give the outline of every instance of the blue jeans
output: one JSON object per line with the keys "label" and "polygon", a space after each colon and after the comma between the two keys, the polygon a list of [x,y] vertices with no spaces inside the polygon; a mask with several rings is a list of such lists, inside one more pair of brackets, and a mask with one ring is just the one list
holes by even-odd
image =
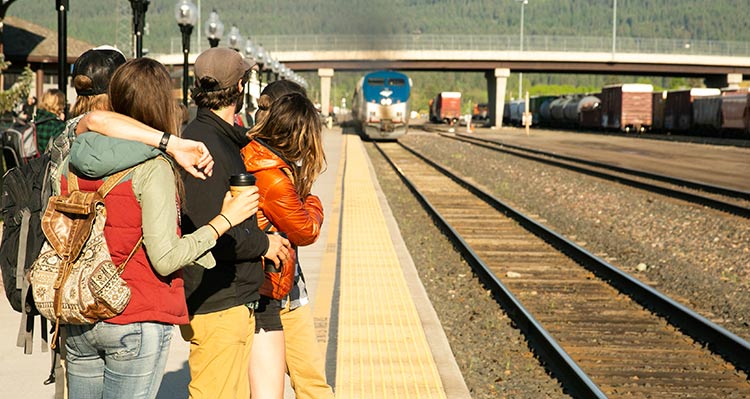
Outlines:
{"label": "blue jeans", "polygon": [[66,341],[67,357],[67,373],[70,398],[81,399],[96,399],[155,398],[163,376],[174,326],[160,323],[143,322],[124,325],[117,325],[104,322],[99,322],[93,325],[66,325],[68,333]]}

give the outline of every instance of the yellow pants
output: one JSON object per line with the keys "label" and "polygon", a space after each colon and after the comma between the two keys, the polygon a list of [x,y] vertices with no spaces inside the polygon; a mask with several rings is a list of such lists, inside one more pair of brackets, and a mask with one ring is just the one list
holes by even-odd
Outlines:
{"label": "yellow pants", "polygon": [[191,379],[188,389],[190,399],[248,399],[250,395],[249,379],[247,370],[255,326],[254,314],[246,306],[241,305],[221,311],[191,316],[189,325],[179,326],[183,339],[190,342],[189,364]]}
{"label": "yellow pants", "polygon": [[325,361],[320,351],[316,336],[315,328],[311,310],[309,305],[300,306],[291,311],[287,301],[287,307],[281,310],[281,319],[284,331],[287,367],[293,389],[297,399],[333,399],[334,395],[332,389],[326,381],[325,368]]}

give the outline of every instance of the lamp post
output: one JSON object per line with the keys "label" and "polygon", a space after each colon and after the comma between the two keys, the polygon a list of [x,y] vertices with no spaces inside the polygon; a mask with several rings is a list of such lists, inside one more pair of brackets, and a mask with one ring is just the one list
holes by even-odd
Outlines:
{"label": "lamp post", "polygon": [[264,62],[266,73],[266,79],[269,84],[271,81],[271,75],[273,67],[273,63],[274,59],[271,56],[270,52],[266,51],[265,52],[264,58]]}
{"label": "lamp post", "polygon": [[255,55],[254,59],[258,66],[258,71],[257,71],[259,86],[259,94],[262,90],[262,73],[266,64],[266,52],[261,43],[255,51]]}
{"label": "lamp post", "polygon": [[615,56],[616,48],[616,24],[617,4],[617,0],[613,0],[613,7],[612,28],[612,55],[613,61]]}
{"label": "lamp post", "polygon": [[224,24],[220,20],[217,12],[214,8],[210,14],[209,18],[206,22],[205,32],[209,42],[211,48],[217,47],[223,35],[224,31]]}
{"label": "lamp post", "polygon": [[[249,36],[245,41],[245,45],[243,50],[245,58],[251,63],[256,63],[256,56],[257,50]],[[254,71],[250,74],[257,72]],[[250,82],[250,78],[248,84],[248,86]],[[248,93],[249,91],[249,85],[248,87]]]}
{"label": "lamp post", "polygon": [[143,56],[143,46],[142,42],[145,23],[145,16],[150,0],[130,0],[133,17],[133,34],[135,45],[133,46],[134,50],[134,57],[138,58]]}
{"label": "lamp post", "polygon": [[[520,52],[524,52],[524,13],[525,5],[528,4],[528,0],[515,0],[521,3],[521,8],[520,31]],[[519,89],[518,98],[521,100],[522,96],[523,73],[519,71]]]}
{"label": "lamp post", "polygon": [[188,98],[187,94],[188,90],[188,73],[189,63],[188,59],[190,46],[190,36],[197,19],[197,7],[189,0],[180,0],[177,4],[175,10],[175,17],[182,34],[183,60],[183,89],[182,96],[183,103],[187,108],[188,104]]}
{"label": "lamp post", "polygon": [[[67,105],[67,46],[67,13],[69,6],[69,0],[56,0],[56,7],[58,14],[58,86],[65,99],[63,103]],[[63,109],[67,110],[67,106]]]}
{"label": "lamp post", "polygon": [[272,63],[272,71],[274,75],[274,80],[279,80],[279,76],[281,71],[281,63],[276,59],[274,59]]}
{"label": "lamp post", "polygon": [[[255,62],[255,55],[256,49],[251,40],[249,36],[245,41],[245,45],[243,51],[245,57],[251,64]],[[251,86],[251,79],[249,76],[246,85],[245,94],[246,98],[245,103],[245,107],[248,107],[251,103],[251,96],[250,92]],[[251,76],[255,72],[251,70]]]}
{"label": "lamp post", "polygon": [[240,33],[239,28],[234,24],[230,29],[230,30],[227,36],[228,47],[233,49],[239,52],[243,48],[243,44],[244,40]]}

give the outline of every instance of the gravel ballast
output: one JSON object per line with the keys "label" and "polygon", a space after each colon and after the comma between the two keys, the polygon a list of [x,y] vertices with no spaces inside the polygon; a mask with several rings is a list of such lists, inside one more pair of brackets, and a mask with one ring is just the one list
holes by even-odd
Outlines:
{"label": "gravel ballast", "polygon": [[[590,251],[743,338],[748,338],[748,311],[750,307],[750,223],[743,218],[584,175],[443,138],[431,133],[411,133],[399,140],[476,182],[513,207],[540,218],[548,227],[572,239]],[[556,381],[545,375],[537,360],[529,356],[523,336],[509,326],[507,317],[481,286],[466,265],[373,147],[367,146],[381,184],[430,297],[440,318],[473,397],[564,397]],[[514,352],[521,357],[510,362],[510,374],[502,358],[512,358]]]}

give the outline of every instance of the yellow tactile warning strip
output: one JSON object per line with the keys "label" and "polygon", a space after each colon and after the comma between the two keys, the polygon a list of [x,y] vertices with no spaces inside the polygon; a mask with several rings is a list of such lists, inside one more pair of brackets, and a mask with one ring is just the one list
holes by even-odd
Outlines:
{"label": "yellow tactile warning strip", "polygon": [[339,300],[336,377],[336,395],[338,399],[425,398],[446,398],[445,393],[416,308],[413,302],[386,225],[368,167],[364,147],[357,136],[346,135],[346,161],[343,179],[343,201],[341,208],[339,283]]}

